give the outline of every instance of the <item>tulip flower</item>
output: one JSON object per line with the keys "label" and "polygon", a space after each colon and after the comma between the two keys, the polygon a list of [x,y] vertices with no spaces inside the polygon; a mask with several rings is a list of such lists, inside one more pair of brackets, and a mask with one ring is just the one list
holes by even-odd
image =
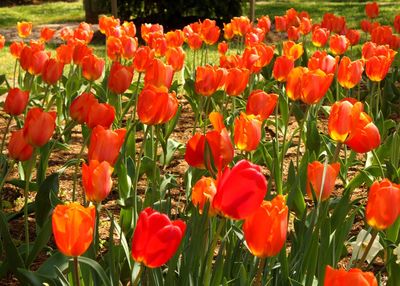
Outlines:
{"label": "tulip flower", "polygon": [[275,16],[275,28],[277,32],[285,32],[287,29],[287,22],[285,17],[283,16]]}
{"label": "tulip flower", "polygon": [[186,145],[186,149],[184,158],[185,160],[190,166],[202,169],[203,168],[205,168],[204,160],[204,156],[205,140],[206,139],[205,135],[198,133],[196,133],[193,137],[189,139]]}
{"label": "tulip flower", "polygon": [[328,29],[324,28],[318,28],[314,30],[312,34],[312,42],[314,46],[319,47],[323,47],[327,43],[330,33],[330,32]]}
{"label": "tulip flower", "polygon": [[223,41],[219,43],[218,46],[218,51],[220,55],[225,55],[228,49],[228,43],[224,41]]}
{"label": "tulip flower", "polygon": [[82,76],[86,79],[90,81],[94,81],[100,78],[103,72],[105,64],[104,60],[92,54],[91,55],[85,56],[82,60]]}
{"label": "tulip flower", "polygon": [[158,212],[150,208],[145,208],[140,214],[138,219],[136,228],[133,235],[132,242],[132,256],[135,261],[143,264],[150,268],[156,268],[161,266],[167,262],[176,252],[185,234],[186,226],[185,221],[179,220],[171,221],[167,215]]}
{"label": "tulip flower", "polygon": [[308,68],[311,70],[321,69],[323,71],[327,74],[331,74],[329,73],[335,74],[337,69],[339,60],[339,56],[333,57],[325,52],[326,51],[316,51],[309,59],[308,64]]}
{"label": "tulip flower", "polygon": [[103,126],[99,125],[94,127],[91,134],[89,147],[88,154],[89,160],[96,160],[100,162],[107,161],[112,167],[117,160],[120,150],[125,139],[126,130],[124,128],[116,130],[115,131],[106,129]]}
{"label": "tulip flower", "polygon": [[83,164],[82,169],[82,182],[87,200],[92,202],[99,203],[107,197],[111,190],[113,181],[111,177],[113,169],[107,161],[100,162],[95,160],[91,160],[89,165]]}
{"label": "tulip flower", "polygon": [[113,106],[109,104],[105,103],[103,103],[93,102],[89,109],[87,116],[87,120],[86,122],[88,127],[92,129],[97,126],[100,125],[107,129],[111,126],[115,118],[115,110]]}
{"label": "tulip flower", "polygon": [[169,89],[172,83],[174,72],[172,66],[164,64],[162,61],[158,59],[154,59],[153,61],[148,67],[145,74],[144,81],[145,86],[150,85],[152,85],[156,87],[165,87]]}
{"label": "tulip flower", "polygon": [[71,256],[75,257],[84,254],[91,244],[93,239],[95,220],[95,207],[91,206],[86,208],[75,202],[64,205],[60,204],[56,206],[52,215],[52,224],[53,232],[56,244],[61,253],[67,256]]}
{"label": "tulip flower", "polygon": [[182,46],[184,42],[184,32],[181,30],[173,30],[175,31],[170,31],[165,34],[165,38],[167,43],[168,48],[175,48],[182,47]]}
{"label": "tulip flower", "polygon": [[142,91],[139,95],[138,100],[137,110],[140,121],[144,124],[150,125],[154,125],[163,124],[167,122],[172,119],[175,115],[178,109],[178,102],[175,91],[169,94],[166,87],[158,88],[151,85],[147,85]]}
{"label": "tulip flower", "polygon": [[20,130],[12,132],[9,142],[8,146],[9,156],[15,160],[24,161],[26,161],[30,159],[32,155],[33,151],[33,147],[26,141],[24,136],[23,133],[23,129],[20,129]]}
{"label": "tulip flower", "polygon": [[212,206],[219,214],[229,218],[239,220],[244,219],[252,215],[260,206],[267,192],[267,181],[264,175],[262,174],[260,166],[251,163],[245,160],[240,160],[231,170],[228,166],[217,176],[217,192],[213,199]]}
{"label": "tulip flower", "polygon": [[18,34],[20,38],[25,38],[29,36],[31,34],[32,30],[32,24],[31,22],[27,22],[23,21],[24,22],[17,22],[17,26]]}
{"label": "tulip flower", "polygon": [[245,89],[247,85],[249,80],[250,72],[248,69],[232,68],[228,70],[228,71],[225,82],[225,92],[230,96],[237,96],[242,93]]}
{"label": "tulip flower", "polygon": [[40,40],[46,42],[50,41],[53,37],[56,31],[56,30],[45,27],[41,29],[40,36]]}
{"label": "tulip flower", "polygon": [[141,25],[141,36],[143,40],[147,43],[149,39],[151,33],[159,32],[159,33],[163,34],[163,26],[159,24],[147,24],[147,23]]}
{"label": "tulip flower", "polygon": [[234,142],[236,146],[237,146],[239,150],[244,150],[248,152],[256,150],[261,139],[261,128],[262,122],[259,117],[252,114],[248,115],[243,112],[241,112],[240,116],[234,120]]}
{"label": "tulip flower", "polygon": [[396,14],[393,25],[397,33],[400,33],[400,14],[398,14],[397,16]]}
{"label": "tulip flower", "polygon": [[295,42],[299,40],[300,36],[300,29],[297,27],[293,26],[289,26],[289,28],[287,30],[288,39]]}
{"label": "tulip flower", "polygon": [[374,56],[369,58],[366,62],[366,68],[365,66],[366,73],[368,77],[371,81],[379,82],[383,80],[386,76],[392,63],[394,58],[389,57],[381,55],[379,56]]}
{"label": "tulip flower", "polygon": [[198,207],[200,214],[203,212],[206,202],[209,202],[210,204],[208,212],[208,215],[211,216],[215,214],[215,210],[212,207],[212,202],[214,197],[216,193],[216,183],[214,179],[212,178],[206,177],[202,177],[201,179],[196,182],[192,189],[192,202],[194,206]]}
{"label": "tulip flower", "polygon": [[360,102],[356,102],[354,99],[346,98],[332,105],[328,121],[328,132],[331,138],[336,141],[343,143],[346,141],[352,129],[353,124],[359,120],[361,112],[363,111],[363,104]]}
{"label": "tulip flower", "polygon": [[285,41],[283,44],[283,53],[286,57],[295,61],[301,57],[304,51],[302,43],[296,44],[295,42],[291,41]]}
{"label": "tulip flower", "polygon": [[368,224],[377,230],[383,230],[388,228],[396,221],[400,214],[400,185],[393,183],[387,179],[385,179],[380,182],[376,181],[372,184],[369,190],[367,204],[365,212],[366,219]]}
{"label": "tulip flower", "polygon": [[216,24],[215,20],[205,19],[202,23],[201,32],[201,36],[203,41],[208,45],[213,45],[218,41],[220,34],[220,29]]}
{"label": "tulip flower", "polygon": [[58,80],[62,77],[63,74],[64,64],[56,59],[50,58],[45,63],[42,70],[41,74],[43,82],[47,83],[48,85],[52,85],[56,84]]}
{"label": "tulip flower", "polygon": [[205,96],[211,96],[218,89],[224,85],[226,76],[224,70],[219,68],[210,66],[209,64],[205,66],[199,66],[196,68],[195,91],[198,94]]}
{"label": "tulip flower", "polygon": [[149,47],[153,50],[156,57],[161,57],[165,56],[166,51],[168,47],[167,44],[166,40],[163,34],[155,32],[156,33],[150,33],[149,35],[149,39],[148,43]]}
{"label": "tulip flower", "polygon": [[92,92],[84,92],[73,100],[70,106],[70,114],[71,118],[81,124],[86,123],[88,122],[88,118],[89,112],[92,106],[98,103],[98,101]]}
{"label": "tulip flower", "polygon": [[152,50],[147,46],[142,46],[137,49],[137,50],[134,57],[133,64],[134,70],[135,70],[140,73],[144,73],[148,68],[153,61],[154,57],[154,51]]}
{"label": "tulip flower", "polygon": [[300,21],[300,24],[299,28],[300,32],[302,35],[306,35],[310,33],[312,29],[311,19],[310,19],[306,17],[302,17]]}
{"label": "tulip flower", "polygon": [[66,64],[70,64],[72,60],[73,54],[74,49],[72,45],[60,45],[60,46],[56,48],[56,56],[57,60],[65,65]]}
{"label": "tulip flower", "polygon": [[6,97],[4,104],[4,111],[9,114],[15,116],[19,115],[23,113],[28,103],[29,99],[29,91],[24,91],[18,88],[10,88]]}
{"label": "tulip flower", "polygon": [[324,286],[356,286],[354,285],[361,286],[378,286],[377,280],[372,272],[363,272],[359,268],[354,268],[347,271],[343,269],[336,270],[327,264],[325,273]]}
{"label": "tulip flower", "polygon": [[5,37],[4,36],[0,34],[0,50],[4,48],[5,42]]}
{"label": "tulip flower", "polygon": [[[83,59],[87,57],[88,56],[92,55],[92,48],[90,48],[85,44],[80,42],[76,42],[78,43],[74,44],[73,56],[73,60],[74,64],[81,66],[82,66]],[[97,64],[100,66],[100,65],[101,62]]]}
{"label": "tulip flower", "polygon": [[49,54],[47,52],[40,50],[38,50],[29,46],[25,46],[22,50],[20,56],[20,64],[22,68],[23,69],[33,75],[38,75],[42,72],[44,65],[49,58]]}
{"label": "tulip flower", "polygon": [[123,94],[129,87],[132,81],[133,77],[133,69],[132,67],[128,67],[123,65],[118,62],[113,62],[112,66],[111,67],[108,79],[108,88],[113,92],[116,94]]}
{"label": "tulip flower", "polygon": [[274,48],[265,44],[261,42],[262,43],[255,43],[245,49],[242,56],[242,63],[240,67],[249,69],[252,73],[259,73],[263,67],[267,66],[271,61],[274,55]]}
{"label": "tulip flower", "polygon": [[344,54],[347,50],[350,44],[350,41],[343,35],[342,35],[335,34],[330,37],[330,41],[329,45],[331,52],[335,55],[340,55]]}
{"label": "tulip flower", "polygon": [[263,16],[257,19],[257,27],[258,27],[264,30],[265,33],[268,33],[270,31],[271,25],[271,21],[269,17],[270,16]]}
{"label": "tulip flower", "polygon": [[349,40],[350,46],[354,46],[358,44],[360,40],[360,35],[359,31],[354,29],[351,29],[347,31],[345,37]]}
{"label": "tulip flower", "polygon": [[357,60],[352,62],[348,57],[344,56],[341,60],[339,66],[339,68],[337,78],[338,81],[341,86],[347,89],[350,89],[357,85],[361,80],[362,78],[362,74],[364,70],[364,61],[362,60]]}
{"label": "tulip flower", "polygon": [[25,46],[25,43],[21,41],[22,42],[12,42],[9,47],[11,55],[15,58],[18,59],[20,58],[21,54],[22,51]]}
{"label": "tulip flower", "polygon": [[378,3],[374,2],[369,2],[371,3],[366,3],[365,8],[365,12],[368,18],[372,19],[378,17],[379,13],[379,7]]}
{"label": "tulip flower", "polygon": [[276,256],[281,250],[286,240],[288,225],[288,207],[286,206],[285,199],[282,195],[278,195],[271,201],[263,201],[253,214],[246,218],[243,227],[244,236],[247,246],[252,254],[261,258]]}
{"label": "tulip flower", "polygon": [[56,116],[56,112],[44,112],[40,107],[34,107],[29,110],[26,117],[23,129],[24,136],[28,143],[35,147],[41,147],[47,143],[51,137],[56,127],[55,122]]}
{"label": "tulip flower", "polygon": [[294,68],[294,60],[285,56],[280,56],[278,57],[277,57],[274,63],[273,72],[272,70],[272,75],[274,79],[280,82],[285,82],[287,79],[288,75],[293,68]]}
{"label": "tulip flower", "polygon": [[184,51],[181,47],[176,47],[178,48],[169,48],[166,53],[166,60],[169,65],[171,65],[175,73],[176,72],[181,71],[184,65],[186,55]]}
{"label": "tulip flower", "polygon": [[138,48],[138,42],[137,38],[134,38],[126,36],[123,36],[120,38],[121,42],[121,54],[122,58],[129,60],[133,59],[135,56],[136,52]]}
{"label": "tulip flower", "polygon": [[313,162],[308,164],[307,172],[307,176],[306,191],[309,197],[313,198],[312,191],[313,190],[317,199],[323,201],[329,198],[331,193],[335,186],[335,181],[339,173],[340,169],[340,163],[326,164],[326,165],[318,161]]}
{"label": "tulip flower", "polygon": [[246,114],[251,114],[258,115],[262,121],[266,120],[271,115],[274,110],[278,100],[278,95],[274,93],[269,94],[261,90],[254,90],[249,96],[247,101],[246,110]]}
{"label": "tulip flower", "polygon": [[241,37],[245,35],[251,28],[251,26],[250,19],[246,16],[242,16],[238,17],[233,17],[231,21],[233,33]]}
{"label": "tulip flower", "polygon": [[233,30],[232,28],[232,24],[230,23],[223,23],[224,27],[223,29],[224,31],[224,38],[227,40],[231,40],[234,36]]}
{"label": "tulip flower", "polygon": [[111,34],[112,30],[119,26],[120,25],[120,21],[119,19],[115,19],[114,16],[109,16],[101,15],[99,19],[99,29],[101,33],[107,35],[105,36],[109,36]]}

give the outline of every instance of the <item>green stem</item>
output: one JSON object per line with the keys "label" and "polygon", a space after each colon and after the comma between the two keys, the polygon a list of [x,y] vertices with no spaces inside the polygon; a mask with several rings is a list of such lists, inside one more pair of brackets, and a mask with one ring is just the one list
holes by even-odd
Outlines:
{"label": "green stem", "polygon": [[[72,201],[75,201],[76,199],[76,195],[77,179],[77,175],[79,171],[80,162],[84,151],[87,144],[89,140],[90,136],[90,134],[88,134],[88,135],[85,139],[80,150],[80,151],[77,156],[77,162],[75,165],[74,173],[73,178],[73,188],[72,197]],[[83,197],[85,201],[85,194]]]}
{"label": "green stem", "polygon": [[[278,161],[279,155],[279,137],[278,120],[279,108],[279,104],[277,104],[275,108],[275,131],[276,139],[275,137],[276,144],[275,149],[276,147],[276,153],[278,158],[276,158]],[[280,177],[275,176],[275,183],[277,187],[277,190],[278,194],[282,194],[282,184],[281,180],[282,176],[283,168],[280,168],[280,170],[275,170],[273,171],[280,175],[278,176]],[[283,149],[282,152],[283,154]]]}
{"label": "green stem", "polygon": [[380,109],[379,104],[380,106],[381,97],[381,93],[380,82],[381,84],[380,80],[377,84],[377,93],[376,104],[376,108],[375,113],[376,111],[375,117],[375,121],[378,117],[379,111]]}
{"label": "green stem", "polygon": [[296,155],[296,165],[297,171],[299,168],[299,164],[300,150],[302,138],[305,121],[307,120],[309,110],[309,106],[307,106],[307,110],[306,111],[304,120],[302,120],[300,124],[299,135],[297,150]]}
{"label": "green stem", "polygon": [[378,232],[377,230],[373,229],[371,234],[371,238],[361,258],[357,263],[355,267],[361,269],[362,266],[373,244],[373,243],[377,236]]}
{"label": "green stem", "polygon": [[132,116],[134,121],[136,117],[137,101],[136,99],[137,95],[142,74],[143,73],[139,73],[136,85],[135,93],[133,94],[132,95],[127,104],[123,110],[121,116],[121,121],[129,110],[133,102],[134,101],[135,101],[134,110],[129,121],[129,125],[132,121]]}
{"label": "green stem", "polygon": [[3,209],[3,202],[1,190],[2,192],[3,188],[3,187],[8,177],[11,172],[12,169],[15,162],[13,161],[14,160],[10,161],[9,166],[7,166],[7,171],[5,175],[3,177],[0,182],[0,211],[4,210]]}
{"label": "green stem", "polygon": [[18,63],[18,59],[16,59],[15,62],[13,74],[13,86],[15,89],[16,83],[16,72]]}
{"label": "green stem", "polygon": [[152,181],[152,185],[153,191],[157,189],[157,178],[156,174],[157,164],[157,154],[159,137],[160,127],[159,125],[156,125],[155,130],[155,140],[153,152],[153,173],[152,171],[153,176]]}
{"label": "green stem", "polygon": [[36,149],[34,149],[32,156],[29,160],[25,171],[25,179],[24,200],[24,216],[25,236],[25,240],[27,249],[27,253],[26,257],[28,257],[30,252],[29,245],[30,241],[29,236],[29,232],[28,211],[28,199],[30,184],[30,179],[33,167],[36,161]]}
{"label": "green stem", "polygon": [[95,205],[96,218],[95,219],[95,225],[94,242],[94,246],[95,258],[97,255],[97,251],[98,253],[100,239],[99,234],[99,227],[100,215],[100,211],[102,207],[101,202],[99,203],[96,202]]}
{"label": "green stem", "polygon": [[261,286],[262,284],[262,279],[263,271],[265,266],[266,258],[260,258],[259,262],[259,266],[256,274],[255,279],[254,285],[257,286]]}
{"label": "green stem", "polygon": [[211,245],[209,249],[206,263],[205,268],[203,285],[208,286],[209,286],[211,281],[211,277],[212,269],[211,271],[212,266],[212,262],[214,255],[214,251],[223,228],[225,226],[226,220],[225,218],[222,218],[219,224],[216,232],[211,243]]}
{"label": "green stem", "polygon": [[5,128],[3,136],[1,145],[0,154],[2,154],[4,147],[9,128],[13,117],[11,116],[10,116],[7,121],[6,128]]}
{"label": "green stem", "polygon": [[75,256],[73,259],[73,266],[74,264],[73,271],[75,283],[76,286],[80,286],[79,268],[79,266],[78,257]]}
{"label": "green stem", "polygon": [[370,151],[372,152],[373,156],[377,162],[380,169],[381,175],[382,175],[382,179],[385,178],[385,173],[383,169],[382,165],[379,158],[376,153],[375,150]]}
{"label": "green stem", "polygon": [[[282,150],[283,148],[281,155],[281,170],[283,170],[284,164],[284,159],[286,151],[285,152],[286,146],[286,139],[288,127],[288,123],[291,115],[292,114],[293,106],[294,106],[292,103],[289,109],[288,118],[288,122],[286,122],[284,130],[283,139],[283,145]],[[276,103],[279,104],[279,102]]]}
{"label": "green stem", "polygon": [[337,162],[337,161],[339,157],[340,151],[343,144],[342,142],[338,142],[335,149],[334,155],[332,161],[333,162]]}
{"label": "green stem", "polygon": [[47,102],[48,102],[49,92],[49,87],[50,87],[47,83],[45,90],[45,92],[43,100],[42,106],[45,107],[46,112],[48,109],[49,111],[50,106],[46,106]]}
{"label": "green stem", "polygon": [[136,286],[138,285],[141,278],[143,272],[145,268],[145,265],[144,267],[142,263],[140,266],[140,268],[139,273],[137,275],[132,285],[132,286]]}

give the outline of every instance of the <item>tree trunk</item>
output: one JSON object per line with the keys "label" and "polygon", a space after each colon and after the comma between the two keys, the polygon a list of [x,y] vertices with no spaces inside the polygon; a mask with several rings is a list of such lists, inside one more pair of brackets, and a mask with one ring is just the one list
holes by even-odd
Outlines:
{"label": "tree trunk", "polygon": [[85,18],[86,23],[97,24],[98,22],[98,18],[100,14],[102,14],[107,13],[106,8],[105,1],[103,0],[84,0]]}
{"label": "tree trunk", "polygon": [[255,18],[255,0],[249,0],[250,2],[250,6],[249,17],[251,22],[254,22]]}

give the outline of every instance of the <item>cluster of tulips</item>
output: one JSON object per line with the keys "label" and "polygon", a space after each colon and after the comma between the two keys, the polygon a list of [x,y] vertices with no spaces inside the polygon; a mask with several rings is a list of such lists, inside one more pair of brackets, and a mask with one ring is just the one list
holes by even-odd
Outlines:
{"label": "cluster of tulips", "polygon": [[[360,30],[348,28],[344,17],[326,13],[320,23],[313,23],[309,13],[289,9],[284,16],[275,16],[274,25],[268,16],[262,16],[254,24],[246,17],[235,17],[221,29],[213,20],[198,21],[178,30],[165,32],[160,24],[143,24],[140,30],[143,44],[139,45],[135,24],[106,16],[99,18],[99,29],[106,39],[105,58],[98,55],[89,45],[94,35],[90,24],[82,23],[75,29],[63,28],[60,32],[43,27],[40,39],[22,40],[32,34],[32,22],[19,22],[17,28],[21,40],[9,44],[10,53],[15,59],[14,78],[2,80],[8,89],[3,109],[7,121],[1,146],[1,189],[8,183],[24,189],[24,207],[20,213],[0,212],[1,250],[6,258],[0,266],[2,274],[10,272],[24,284],[77,285],[215,285],[225,284],[246,285],[378,285],[379,275],[370,267],[379,255],[385,266],[382,271],[388,279],[388,285],[398,285],[400,278],[400,124],[389,117],[400,101],[397,52],[400,44],[400,14],[394,19],[393,27],[379,25],[379,5],[375,3],[366,3],[365,12],[369,19],[360,22],[367,41],[361,43]],[[51,154],[69,146],[73,130],[82,131],[81,151],[52,174],[48,169]],[[180,121],[182,101],[190,104],[193,128],[186,142],[175,131]],[[25,244],[17,248],[8,228],[8,221],[24,216]],[[168,171],[176,153],[183,153],[187,168],[180,181]],[[59,191],[60,174],[72,167],[73,184],[62,201]],[[51,255],[35,272],[29,267],[43,250],[50,251]],[[52,54],[45,46],[56,35],[64,42]],[[116,194],[114,213],[103,204],[113,190]],[[273,32],[289,39],[267,44],[267,34]],[[355,221],[364,228],[356,238],[350,234]],[[35,218],[36,239],[31,239],[29,216]],[[98,229],[105,229],[104,218],[110,223],[108,237],[101,237]],[[355,188],[368,189],[368,197],[354,195]],[[175,188],[181,191],[178,199],[171,194]],[[49,242],[53,234],[58,251]],[[4,47],[5,39],[0,35],[0,48]],[[12,171],[17,174],[18,178],[9,178]],[[351,260],[347,246],[351,242]],[[2,153],[7,143],[8,152]]]}

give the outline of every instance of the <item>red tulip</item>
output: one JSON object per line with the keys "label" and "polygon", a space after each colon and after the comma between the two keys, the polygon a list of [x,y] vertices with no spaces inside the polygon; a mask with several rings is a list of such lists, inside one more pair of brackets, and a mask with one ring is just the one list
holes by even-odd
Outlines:
{"label": "red tulip", "polygon": [[252,215],[260,206],[267,192],[267,181],[264,175],[262,174],[260,166],[251,163],[245,160],[239,161],[231,170],[228,166],[217,176],[217,192],[213,200],[212,206],[218,213],[226,217],[239,220],[244,219]]}
{"label": "red tulip", "polygon": [[393,25],[397,33],[400,33],[400,14],[398,14],[397,16],[396,14]]}
{"label": "red tulip", "polygon": [[91,160],[89,165],[83,164],[82,169],[82,182],[87,200],[93,202],[99,203],[107,197],[111,190],[113,181],[111,177],[113,169],[107,161],[100,162],[95,160]]}
{"label": "red tulip", "polygon": [[73,60],[74,64],[76,64],[80,66],[82,66],[83,59],[88,56],[92,55],[92,48],[90,48],[85,44],[80,42],[76,42],[74,45],[73,56]]}
{"label": "red tulip", "polygon": [[56,31],[56,30],[45,27],[43,28],[42,29],[40,35],[40,40],[44,41],[45,42],[46,42],[50,41],[53,37]]}
{"label": "red tulip", "polygon": [[112,66],[111,67],[108,79],[108,88],[113,92],[116,94],[123,94],[129,87],[132,81],[133,77],[133,69],[134,68],[121,65],[119,62],[113,62]]}
{"label": "red tulip", "polygon": [[295,42],[299,40],[300,36],[300,29],[294,26],[289,26],[289,28],[287,30],[288,39]]}
{"label": "red tulip", "polygon": [[16,58],[19,59],[21,55],[21,53],[24,47],[25,47],[25,43],[21,41],[22,42],[15,42],[11,43],[10,47],[9,47],[11,55]]}
{"label": "red tulip", "polygon": [[234,17],[231,19],[232,29],[234,34],[242,37],[243,36],[251,29],[251,25],[250,20],[247,16],[241,16],[239,17]]}
{"label": "red tulip", "polygon": [[[326,164],[326,166],[322,163],[318,161],[314,161],[308,165],[307,172],[307,176],[306,191],[309,197],[313,198],[312,191],[313,190],[317,199],[323,201],[329,198],[331,193],[335,186],[335,181],[339,173],[340,169],[340,163]],[[324,181],[323,186],[321,185]]]}
{"label": "red tulip", "polygon": [[296,44],[295,42],[291,41],[287,41],[283,43],[283,53],[286,57],[295,61],[301,57],[304,51],[302,43]]}
{"label": "red tulip", "polygon": [[366,73],[369,79],[372,81],[378,82],[383,80],[386,76],[392,63],[394,58],[388,57],[382,55],[380,56],[374,56],[370,58],[366,61]]}
{"label": "red tulip", "polygon": [[335,74],[337,69],[339,60],[339,56],[333,57],[329,55],[324,51],[316,51],[309,59],[308,64],[308,68],[311,70],[315,70],[320,69],[326,73],[327,74],[331,74],[329,73]]}
{"label": "red tulip", "polygon": [[106,160],[112,167],[117,160],[121,147],[125,139],[126,129],[119,129],[114,131],[106,129],[100,125],[97,126],[92,129],[88,153],[89,161],[94,160],[101,162]]}
{"label": "red tulip", "polygon": [[57,48],[56,49],[56,53],[57,53],[56,57],[58,61],[64,64],[70,64],[71,62],[72,61],[74,48],[73,45],[61,45]]}
{"label": "red tulip", "polygon": [[230,96],[237,96],[243,92],[248,84],[250,73],[248,69],[231,68],[228,71],[225,82],[225,92]]}
{"label": "red tulip", "polygon": [[226,24],[225,22],[224,25],[223,23],[224,27],[224,29],[223,27],[224,33],[224,38],[227,40],[231,40],[234,36],[233,30],[232,28],[232,24],[230,23]]}
{"label": "red tulip", "polygon": [[144,124],[150,125],[154,125],[163,124],[167,122],[172,119],[175,115],[178,109],[178,102],[175,92],[168,93],[167,88],[158,88],[151,85],[147,85],[142,91],[139,95],[138,100],[137,110],[140,121]]}
{"label": "red tulip", "polygon": [[216,193],[216,184],[214,179],[207,177],[202,177],[201,179],[196,182],[192,189],[192,195],[191,193],[192,201],[193,205],[199,208],[200,215],[202,213],[206,202],[209,202],[210,204],[208,212],[208,215],[211,216],[215,214],[215,210],[212,207],[212,202],[214,197]]}
{"label": "red tulip", "polygon": [[262,203],[251,216],[247,217],[243,225],[243,230],[247,246],[252,254],[261,258],[276,256],[281,250],[286,240],[288,225],[288,207],[286,206],[285,199],[282,195],[278,195],[271,201],[263,201]]}
{"label": "red tulip", "polygon": [[23,69],[33,75],[40,75],[46,62],[49,58],[49,54],[46,52],[41,50],[37,50],[29,46],[25,46],[22,50],[21,52],[20,59],[20,64]]}
{"label": "red tulip", "polygon": [[147,46],[142,46],[137,49],[133,62],[133,66],[136,71],[140,73],[144,73],[148,68],[153,61],[154,57],[154,51],[152,50]]}
{"label": "red tulip", "polygon": [[267,66],[273,58],[274,54],[274,48],[263,43],[256,43],[245,49],[242,56],[242,63],[241,67],[249,70],[253,73],[259,73],[263,67]]}
{"label": "red tulip", "polygon": [[12,115],[16,116],[22,114],[26,107],[28,103],[29,99],[29,91],[24,91],[18,88],[10,88],[8,92],[7,96],[4,103],[4,111],[9,114]]}
{"label": "red tulip", "polygon": [[86,79],[90,81],[94,81],[98,79],[99,79],[103,72],[105,64],[104,60],[92,54],[83,58],[82,63],[82,76]]}
{"label": "red tulip", "polygon": [[103,103],[93,102],[91,106],[89,107],[89,111],[87,115],[87,120],[86,122],[88,127],[92,129],[97,126],[100,125],[107,129],[111,126],[115,118],[115,110],[113,106],[109,104],[105,103]]}
{"label": "red tulip", "polygon": [[330,32],[328,29],[324,28],[318,28],[314,30],[312,34],[312,42],[314,46],[319,47],[323,47],[327,43],[329,36]]}
{"label": "red tulip", "polygon": [[184,42],[184,32],[181,30],[173,30],[175,31],[170,31],[165,34],[165,38],[167,43],[167,46],[170,48],[175,48],[182,47],[182,46]]}
{"label": "red tulip", "polygon": [[342,35],[335,34],[330,37],[330,48],[331,52],[335,55],[340,55],[344,54],[347,50],[350,44],[350,41],[343,35]]}
{"label": "red tulip", "polygon": [[265,33],[268,33],[270,31],[271,25],[271,21],[269,17],[270,16],[263,16],[257,19],[257,27],[258,27],[264,30]]}
{"label": "red tulip", "polygon": [[246,113],[249,114],[259,115],[261,120],[266,120],[271,114],[274,110],[278,100],[278,95],[274,93],[269,94],[261,90],[254,90],[249,96],[247,102],[246,109]]}
{"label": "red tulip", "polygon": [[112,61],[118,61],[121,57],[123,46],[122,48],[122,43],[120,38],[115,36],[111,36],[107,38],[106,43],[107,55],[110,59]]}
{"label": "red tulip", "polygon": [[143,40],[147,43],[148,42],[150,33],[158,32],[162,34],[163,34],[163,26],[159,24],[147,24],[147,23],[141,25],[141,36]]}
{"label": "red tulip", "polygon": [[24,136],[28,143],[35,147],[41,147],[47,143],[52,136],[56,126],[55,123],[56,116],[56,112],[44,112],[41,108],[35,107],[29,110],[26,117],[23,129]]}
{"label": "red tulip", "polygon": [[70,106],[70,117],[81,124],[89,122],[88,121],[89,112],[92,106],[98,103],[97,99],[96,98],[93,93],[89,92],[84,92],[73,100]]}
{"label": "red tulip", "polygon": [[0,50],[4,48],[5,42],[5,37],[4,36],[0,34]]}
{"label": "red tulip", "polygon": [[150,208],[146,208],[141,212],[137,222],[137,225],[132,238],[132,255],[134,260],[139,263],[142,263],[150,268],[156,268],[161,266],[167,262],[176,252],[185,233],[186,225],[182,220],[171,221],[167,215],[158,212]]}
{"label": "red tulip", "polygon": [[220,55],[225,55],[228,49],[228,43],[224,41],[222,43],[221,41],[218,45],[218,51]]}
{"label": "red tulip", "polygon": [[46,61],[44,65],[41,73],[43,82],[47,83],[48,85],[52,85],[56,84],[58,80],[62,77],[63,73],[64,65],[63,63],[55,59],[50,58]]}
{"label": "red tulip", "polygon": [[202,23],[201,34],[202,40],[208,45],[213,45],[218,41],[220,34],[220,29],[216,24],[215,20],[205,19]]}
{"label": "red tulip", "polygon": [[360,35],[359,31],[354,29],[351,29],[346,32],[346,38],[349,40],[350,46],[353,46],[358,44],[360,40]]}
{"label": "red tulip", "polygon": [[171,65],[175,73],[176,72],[181,71],[184,65],[186,55],[184,51],[181,47],[176,47],[178,48],[169,48],[166,53],[166,60],[169,65]]}
{"label": "red tulip", "polygon": [[113,29],[117,28],[120,24],[120,20],[119,19],[115,19],[114,16],[109,16],[102,15],[99,19],[99,29],[101,33],[106,35],[107,37],[111,34]]}
{"label": "red tulip", "polygon": [[185,160],[190,166],[202,169],[203,168],[205,168],[204,159],[204,151],[206,139],[205,135],[198,133],[197,133],[190,139],[189,139],[186,145]]}
{"label": "red tulip", "polygon": [[152,85],[159,88],[160,87],[165,87],[169,89],[172,83],[174,72],[172,66],[168,65],[165,65],[162,61],[158,59],[154,59],[147,69],[145,74],[144,81],[145,86],[150,85]]}
{"label": "red tulip", "polygon": [[210,96],[215,93],[217,89],[224,85],[226,75],[223,69],[207,65],[205,66],[197,66],[196,70],[195,89],[196,93],[205,96]]}
{"label": "red tulip", "polygon": [[8,146],[9,156],[15,160],[24,161],[26,161],[30,159],[32,155],[33,151],[33,147],[26,141],[24,136],[23,133],[23,129],[20,129],[20,130],[12,132],[9,142]]}
{"label": "red tulip", "polygon": [[95,207],[91,206],[86,208],[75,202],[64,205],[60,204],[56,206],[52,215],[52,224],[53,232],[56,244],[61,253],[67,256],[79,256],[85,253],[93,241],[93,237],[95,221]]}
{"label": "red tulip", "polygon": [[130,60],[134,58],[137,50],[138,48],[138,42],[137,38],[130,37],[126,36],[123,36],[120,38],[121,42],[121,54],[122,58]]}
{"label": "red tulip", "polygon": [[259,117],[252,114],[248,115],[242,112],[238,118],[235,118],[234,125],[234,141],[239,150],[251,151],[256,150],[261,139],[261,129],[262,121],[259,120]]}
{"label": "red tulip", "polygon": [[24,22],[17,22],[17,28],[19,37],[24,38],[28,37],[31,34],[32,30],[32,23],[30,22],[26,22],[22,21]]}
{"label": "red tulip", "polygon": [[275,16],[275,28],[277,32],[285,32],[287,29],[287,24],[286,17],[282,16]]}
{"label": "red tulip", "polygon": [[332,268],[329,264],[326,268],[324,283],[324,286],[378,286],[377,280],[372,272],[363,272],[359,269],[355,268],[351,269],[347,272],[346,270],[342,269],[336,270]]}
{"label": "red tulip", "polygon": [[383,230],[388,228],[396,221],[400,214],[400,185],[391,182],[387,179],[385,179],[380,182],[376,181],[371,186],[369,191],[367,204],[365,212],[366,219],[368,224],[374,228],[378,230]]}
{"label": "red tulip", "polygon": [[275,80],[279,81],[280,82],[285,82],[287,79],[288,75],[290,72],[294,67],[294,60],[285,56],[278,56],[275,61],[272,74]]}
{"label": "red tulip", "polygon": [[368,18],[372,19],[378,17],[379,13],[379,8],[378,3],[374,2],[369,2],[371,3],[366,3],[365,8],[365,12]]}
{"label": "red tulip", "polygon": [[341,59],[340,63],[337,78],[338,81],[341,86],[348,89],[352,88],[358,84],[361,80],[362,78],[362,74],[364,70],[364,61],[362,60],[358,60],[351,62],[351,61],[348,57],[345,56]]}

